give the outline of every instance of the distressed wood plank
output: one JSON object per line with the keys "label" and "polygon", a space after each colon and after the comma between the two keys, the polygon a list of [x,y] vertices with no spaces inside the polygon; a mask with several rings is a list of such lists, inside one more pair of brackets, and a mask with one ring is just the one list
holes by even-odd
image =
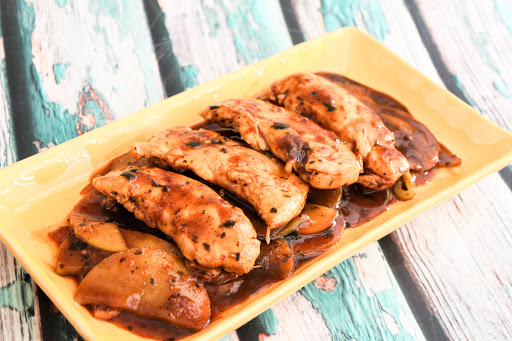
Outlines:
{"label": "distressed wood plank", "polygon": [[[402,230],[392,237],[408,259],[408,268],[432,303],[432,310],[439,316],[442,327],[452,339],[508,339],[512,333],[512,297],[511,292],[512,274],[510,244],[512,240],[510,228],[512,221],[511,202],[512,175],[510,166],[500,172],[501,176],[493,175],[462,193],[447,204],[443,215],[435,214],[420,217],[415,223],[419,228]],[[510,96],[512,77],[510,57],[512,53],[512,14],[509,2],[501,1],[488,2],[466,1],[443,2],[439,1],[419,1],[415,3],[444,64],[450,74],[442,78],[453,77],[459,93],[463,94],[463,99],[483,113],[486,117],[507,129],[512,130],[512,118]],[[435,226],[443,226],[442,235],[436,231]],[[424,240],[418,232],[426,235]],[[435,254],[435,263],[432,256],[425,256]]]}
{"label": "distressed wood plank", "polygon": [[497,0],[493,2],[485,2],[473,0],[465,1],[458,0],[447,3],[443,1],[435,0],[433,1],[417,1],[416,4],[433,40],[439,51],[440,55],[448,70],[456,78],[456,83],[469,103],[480,110],[484,115],[501,126],[512,132],[512,60],[512,4],[508,1]]}
{"label": "distressed wood plank", "polygon": [[[6,32],[5,38],[14,116],[14,127],[16,132],[19,157],[23,158],[62,142],[163,99],[164,97],[150,33],[142,3],[126,0],[104,2],[99,0],[83,1],[57,1],[32,0],[1,2],[6,11]],[[42,307],[44,319],[43,337],[54,340],[65,340],[79,338],[77,333],[56,310],[46,297],[42,294]],[[16,331],[16,326],[12,326],[11,330]]]}
{"label": "distressed wood plank", "polygon": [[[150,21],[156,45],[167,55],[157,55],[160,62],[171,61],[180,65],[166,68],[171,72],[162,75],[164,81],[179,82],[185,88],[216,78],[225,73],[290,47],[292,45],[278,1],[265,0],[239,3],[230,1],[193,1],[176,3],[169,1],[147,1],[146,6],[151,14]],[[324,295],[325,290],[314,284],[307,286],[302,292],[296,293],[238,330],[239,337],[245,340],[256,340],[268,336],[272,339],[294,338],[322,340],[341,339],[341,335],[369,335],[373,332],[388,339],[422,339],[422,336],[390,270],[382,256],[379,246],[376,242],[369,247],[364,261],[357,257],[344,263],[328,274],[329,281],[338,283],[335,294]],[[353,290],[341,293],[341,283],[361,283],[360,287],[352,286]],[[352,314],[350,305],[343,304],[343,300],[354,302],[362,309]],[[366,278],[371,271],[372,282],[364,284]],[[166,27],[157,27],[160,21]],[[366,318],[366,313],[375,318]],[[323,302],[327,297],[331,302]],[[385,283],[384,288],[378,283]],[[352,320],[344,317],[351,316]]]}
{"label": "distressed wood plank", "polygon": [[[429,309],[429,313],[415,315],[428,339],[447,337],[451,339],[506,339],[510,332],[510,259],[512,255],[506,245],[510,245],[511,195],[506,182],[497,175],[492,175],[449,201],[440,205],[390,235],[405,262],[396,266],[395,273],[399,273],[404,266],[417,286],[415,290],[407,290],[411,283],[400,281],[405,290],[415,293],[419,289],[421,297],[408,297],[409,302],[425,299]],[[419,1],[418,5],[443,59],[460,86],[460,91],[468,101],[492,120],[510,129],[510,101],[505,100],[510,87],[510,59],[510,32],[505,32],[512,19],[509,11],[490,13],[493,6],[490,2],[471,2]],[[406,11],[404,5],[397,2],[379,2],[357,10],[355,16],[347,18],[341,14],[348,13],[328,6],[344,6],[330,1],[314,2],[293,1],[298,21],[308,37],[346,25],[356,25],[378,38],[405,59],[440,84],[442,80],[430,59],[420,36],[414,24],[417,20]],[[444,336],[432,325],[438,322]],[[492,229],[492,233],[481,233],[485,229]],[[505,2],[495,2],[495,6],[505,5]],[[442,81],[447,85],[452,84],[443,77]],[[386,23],[375,19],[383,16]],[[352,2],[345,6],[355,6]]]}
{"label": "distressed wood plank", "polygon": [[[0,340],[31,340],[40,338],[40,322],[39,309],[35,295],[35,288],[31,279],[19,265],[9,251],[0,243]],[[0,168],[7,166],[17,160],[16,149],[11,121],[11,109],[6,70],[5,55],[1,25],[2,17],[2,11],[0,7]]]}
{"label": "distressed wood plank", "polygon": [[19,14],[13,28],[13,59],[17,60],[13,73],[15,96],[13,108],[16,114],[15,124],[20,136],[19,153],[23,157],[68,140],[76,136],[163,99],[163,92],[148,27],[142,3],[124,0],[104,2],[98,0],[69,2],[65,1],[50,2],[39,0],[25,1],[12,1],[12,5]]}
{"label": "distressed wood plank", "polygon": [[[512,334],[512,269],[510,244],[512,246],[512,217],[510,213],[512,194],[497,174],[493,174],[460,194],[416,219],[393,234],[392,238],[406,257],[405,265],[420,287],[423,294],[431,305],[431,312],[437,315],[442,327],[451,340],[507,340]],[[490,192],[495,200],[488,199]]]}

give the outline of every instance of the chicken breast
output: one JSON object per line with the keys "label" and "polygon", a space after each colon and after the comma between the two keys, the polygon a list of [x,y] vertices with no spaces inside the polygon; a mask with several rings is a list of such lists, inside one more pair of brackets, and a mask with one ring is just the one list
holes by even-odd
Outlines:
{"label": "chicken breast", "polygon": [[383,189],[392,186],[409,168],[408,160],[394,147],[394,135],[383,123],[377,114],[346,90],[324,78],[311,73],[298,73],[285,78],[274,83],[267,91],[265,95],[271,100],[286,108],[311,119],[321,126],[337,134],[363,162],[365,173],[359,176],[358,182],[367,187],[375,189]]}
{"label": "chicken breast", "polygon": [[208,121],[215,122],[226,127],[232,127],[239,131],[242,138],[254,149],[264,151],[270,150],[275,156],[287,164],[285,169],[290,172],[292,167],[301,178],[315,188],[326,189],[336,188],[356,182],[360,172],[360,166],[355,156],[345,144],[340,142],[336,135],[324,129],[305,117],[269,103],[255,99],[230,99],[213,106],[202,112],[201,116]]}
{"label": "chicken breast", "polygon": [[268,231],[283,226],[300,213],[305,203],[308,191],[308,187],[294,174],[287,173],[280,162],[254,150],[247,148],[240,143],[221,136],[213,131],[201,130],[192,130],[188,127],[178,129],[167,129],[157,134],[146,143],[136,143],[132,151],[135,157],[147,157],[160,166],[169,166],[178,171],[191,170],[205,180],[222,187],[230,191],[253,206],[266,223]]}
{"label": "chicken breast", "polygon": [[252,268],[260,250],[260,243],[256,238],[256,233],[249,220],[240,209],[231,205],[206,185],[182,175],[151,167],[134,168],[130,167],[123,170],[115,170],[93,179],[93,186],[104,194],[114,198],[139,219],[145,222],[148,226],[157,228],[173,238],[186,258],[205,268],[223,267],[226,271],[241,274],[249,272]]}

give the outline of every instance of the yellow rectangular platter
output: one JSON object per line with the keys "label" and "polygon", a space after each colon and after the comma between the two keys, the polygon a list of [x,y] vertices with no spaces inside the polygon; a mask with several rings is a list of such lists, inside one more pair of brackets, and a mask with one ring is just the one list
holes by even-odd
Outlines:
{"label": "yellow rectangular platter", "polygon": [[88,311],[73,301],[76,285],[73,280],[58,276],[54,270],[56,247],[47,238],[46,233],[60,224],[80,198],[79,192],[88,183],[89,173],[112,157],[129,150],[133,142],[146,140],[163,128],[187,125],[199,121],[198,112],[218,100],[240,97],[252,97],[277,79],[299,71],[325,71],[339,73],[392,96],[404,104],[418,120],[427,126],[437,138],[463,160],[460,167],[441,170],[430,184],[419,188],[417,197],[410,201],[397,203],[389,210],[363,226],[346,231],[338,245],[296,271],[291,277],[264,290],[245,302],[233,308],[224,316],[193,336],[194,340],[214,340],[232,331],[347,258],[363,247],[381,238],[429,208],[446,199],[487,175],[498,170],[512,162],[512,135],[485,119],[482,115],[430,80],[371,37],[354,28],[344,28],[303,44],[213,81],[184,92],[129,116],[17,163],[0,171],[0,238],[45,292],[86,340],[139,340],[143,339],[110,323],[94,319]]}

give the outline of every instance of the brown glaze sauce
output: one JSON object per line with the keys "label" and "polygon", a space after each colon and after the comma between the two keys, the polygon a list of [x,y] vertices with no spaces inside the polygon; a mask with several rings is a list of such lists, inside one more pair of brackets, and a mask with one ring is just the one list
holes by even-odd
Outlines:
{"label": "brown glaze sauce", "polygon": [[[211,303],[212,314],[211,321],[221,317],[223,313],[254,295],[269,285],[284,279],[308,260],[324,252],[336,244],[341,238],[345,228],[353,228],[365,223],[387,210],[391,204],[397,201],[390,190],[370,191],[357,184],[334,190],[321,190],[311,189],[307,201],[336,209],[338,214],[331,228],[317,234],[309,235],[290,234],[284,238],[280,237],[274,240],[268,246],[264,241],[266,226],[251,206],[228,192],[216,186],[207,184],[231,204],[241,208],[253,223],[258,234],[262,241],[262,249],[255,268],[248,274],[239,276],[224,272],[212,281],[205,284]],[[194,331],[176,327],[164,322],[146,319],[127,312],[122,312],[109,320],[113,323],[144,337],[175,340],[191,335]],[[148,227],[120,205],[115,205],[107,208],[102,205],[102,195],[91,196],[97,201],[90,201],[82,206],[84,211],[103,221],[113,222],[124,228],[133,229],[152,234],[171,242],[170,238],[158,230]],[[402,104],[389,96],[369,88],[340,75],[327,73],[318,74],[345,87],[363,102],[378,111],[381,108],[397,110],[407,115],[409,128],[411,121],[417,122]],[[428,183],[434,176],[439,167],[460,165],[460,160],[430,136],[420,129],[416,129],[417,135],[430,143],[430,153],[434,148],[437,152],[435,162],[429,169],[415,172],[417,186]],[[93,173],[91,177],[105,174],[111,170],[133,164],[135,160],[127,153],[113,160]],[[239,140],[239,135],[232,129],[223,128],[216,124],[201,122],[190,127],[213,130],[227,137]],[[62,228],[51,233],[51,237],[59,244],[70,234],[69,228]],[[89,184],[81,193],[84,194],[95,189]],[[190,172],[183,175],[205,182]],[[409,144],[404,144],[404,154],[413,147]],[[394,133],[398,136],[405,135],[397,129]],[[409,135],[415,132],[406,129]]]}

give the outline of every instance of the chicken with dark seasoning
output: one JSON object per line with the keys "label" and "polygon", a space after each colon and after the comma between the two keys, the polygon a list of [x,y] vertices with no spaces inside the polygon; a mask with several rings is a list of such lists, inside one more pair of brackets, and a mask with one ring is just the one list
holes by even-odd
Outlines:
{"label": "chicken with dark seasoning", "polygon": [[138,158],[146,157],[161,167],[171,167],[177,171],[191,170],[203,179],[226,189],[252,205],[267,225],[267,238],[270,230],[283,226],[300,213],[304,206],[308,191],[308,186],[303,183],[295,174],[286,172],[284,166],[277,160],[246,147],[242,143],[228,139],[212,131],[202,130],[192,130],[188,128],[164,130],[153,137],[146,143],[136,143],[132,151],[133,155]]}
{"label": "chicken with dark seasoning", "polygon": [[157,228],[173,238],[186,258],[207,269],[222,267],[227,271],[242,274],[250,272],[259,254],[260,244],[252,224],[239,208],[233,206],[204,184],[179,174],[156,168],[149,167],[135,168],[130,167],[123,170],[114,170],[103,176],[97,177],[93,180],[94,187],[104,194],[114,198],[128,210],[150,227]]}
{"label": "chicken with dark seasoning", "polygon": [[254,149],[264,151],[270,150],[275,156],[287,164],[285,168],[289,173],[293,168],[301,178],[313,187],[323,189],[336,188],[356,182],[360,172],[360,166],[355,156],[346,144],[342,143],[335,134],[322,128],[306,117],[257,99],[230,99],[211,106],[200,115],[208,121],[214,122],[226,127],[234,127],[241,135],[242,139]]}
{"label": "chicken with dark seasoning", "polygon": [[358,183],[373,189],[383,189],[391,187],[401,176],[409,170],[409,164],[405,156],[394,147],[394,135],[384,124],[377,114],[346,90],[324,78],[311,73],[299,73],[287,77],[276,82],[268,89],[265,95],[268,99],[292,111],[310,118],[321,126],[336,133],[349,146],[356,156],[362,158],[364,173],[359,176]]}

